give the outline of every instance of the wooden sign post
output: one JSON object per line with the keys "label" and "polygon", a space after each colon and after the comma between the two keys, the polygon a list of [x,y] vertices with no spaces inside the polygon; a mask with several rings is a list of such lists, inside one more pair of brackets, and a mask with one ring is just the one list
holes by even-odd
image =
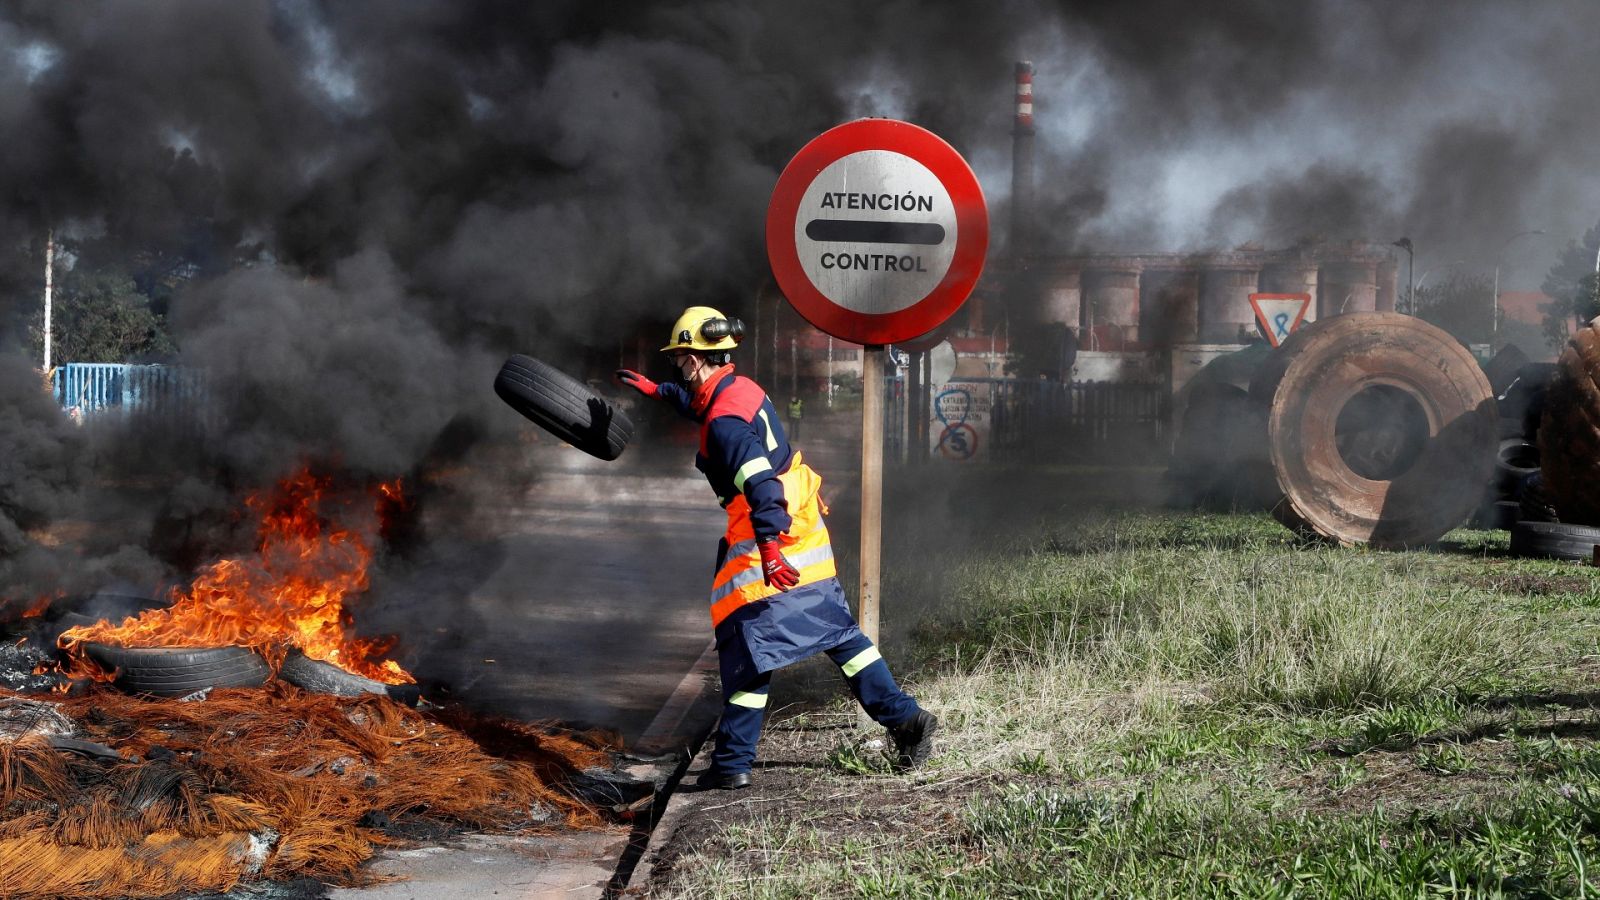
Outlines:
{"label": "wooden sign post", "polygon": [[858,623],[866,635],[876,643],[879,631],[880,609],[884,408],[884,348],[878,344],[864,347],[862,426],[860,563]]}

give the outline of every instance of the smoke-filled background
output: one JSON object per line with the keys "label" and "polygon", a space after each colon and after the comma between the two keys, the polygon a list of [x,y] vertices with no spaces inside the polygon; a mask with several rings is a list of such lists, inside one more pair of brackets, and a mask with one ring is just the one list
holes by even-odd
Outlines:
{"label": "smoke-filled background", "polygon": [[[1556,251],[1600,214],[1593,91],[1600,78],[1595,9],[1588,3],[1239,2],[751,4],[286,0],[11,3],[0,12],[0,434],[0,597],[24,598],[113,578],[159,578],[174,562],[143,553],[148,529],[132,529],[69,555],[32,535],[53,521],[118,517],[121,487],[161,480],[163,501],[150,515],[169,523],[216,519],[238,496],[310,459],[385,478],[521,426],[487,390],[498,362],[523,351],[589,376],[639,334],[652,339],[691,300],[745,311],[766,274],[761,218],[781,166],[809,137],[854,116],[890,116],[918,122],[950,140],[977,168],[997,223],[1007,221],[1013,61],[1036,62],[1039,208],[1045,249],[1181,251],[1326,238],[1413,239],[1419,268],[1461,259],[1492,268],[1508,235],[1537,227],[1550,236],[1503,250],[1508,287],[1534,285]],[[164,310],[179,363],[205,371],[225,435],[201,445],[147,432],[95,452],[41,400],[28,327],[39,317],[44,236],[51,228],[79,257],[165,260],[186,273]]]}

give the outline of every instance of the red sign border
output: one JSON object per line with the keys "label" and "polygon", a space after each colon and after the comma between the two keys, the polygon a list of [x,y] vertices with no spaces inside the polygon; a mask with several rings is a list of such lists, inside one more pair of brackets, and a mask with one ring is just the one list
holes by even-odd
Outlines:
{"label": "red sign border", "polygon": [[[989,238],[988,210],[982,189],[970,166],[953,147],[932,132],[912,124],[892,119],[861,119],[836,126],[806,144],[787,165],[777,181],[766,217],[766,239],[769,261],[778,286],[798,313],[822,331],[842,340],[865,345],[884,345],[922,336],[946,321],[968,298],[984,268]],[[863,314],[838,305],[816,289],[802,267],[794,238],[796,217],[805,191],[827,166],[849,154],[866,150],[886,150],[910,157],[928,168],[951,196],[957,227],[957,244],[948,272],[928,295],[906,308],[890,314]]]}
{"label": "red sign border", "polygon": [[1299,328],[1310,308],[1312,297],[1310,293],[1250,293],[1248,297],[1263,334],[1274,349],[1281,344],[1274,339],[1272,328],[1265,318],[1263,311],[1255,301],[1259,300],[1285,300],[1290,299],[1299,300],[1302,304],[1299,312],[1289,329],[1291,334]]}

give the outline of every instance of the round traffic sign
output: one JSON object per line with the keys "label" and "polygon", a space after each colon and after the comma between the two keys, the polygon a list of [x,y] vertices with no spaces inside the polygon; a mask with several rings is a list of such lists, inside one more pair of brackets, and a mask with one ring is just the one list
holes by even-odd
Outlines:
{"label": "round traffic sign", "polygon": [[947,142],[923,128],[896,120],[866,119],[839,125],[806,144],[786,167],[776,185],[767,215],[766,243],[775,280],[798,312],[822,331],[850,342],[871,345],[894,343],[924,335],[945,321],[966,300],[982,271],[988,244],[988,214],[982,191],[969,165]]}

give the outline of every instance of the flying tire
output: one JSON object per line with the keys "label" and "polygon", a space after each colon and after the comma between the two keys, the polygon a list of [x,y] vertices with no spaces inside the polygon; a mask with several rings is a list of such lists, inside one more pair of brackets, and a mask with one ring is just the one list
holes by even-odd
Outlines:
{"label": "flying tire", "polygon": [[1268,450],[1283,499],[1273,512],[1290,529],[1343,544],[1396,549],[1430,544],[1467,519],[1479,502],[1496,465],[1497,417],[1492,388],[1472,355],[1446,332],[1412,317],[1390,313],[1357,313],[1329,317],[1297,331],[1251,381],[1251,398],[1268,402]]}
{"label": "flying tire", "polygon": [[611,402],[593,392],[583,383],[545,363],[524,355],[513,355],[503,365],[494,383],[494,390],[507,404],[530,420],[571,445],[603,460],[615,460],[622,454],[635,428],[626,413]]}

